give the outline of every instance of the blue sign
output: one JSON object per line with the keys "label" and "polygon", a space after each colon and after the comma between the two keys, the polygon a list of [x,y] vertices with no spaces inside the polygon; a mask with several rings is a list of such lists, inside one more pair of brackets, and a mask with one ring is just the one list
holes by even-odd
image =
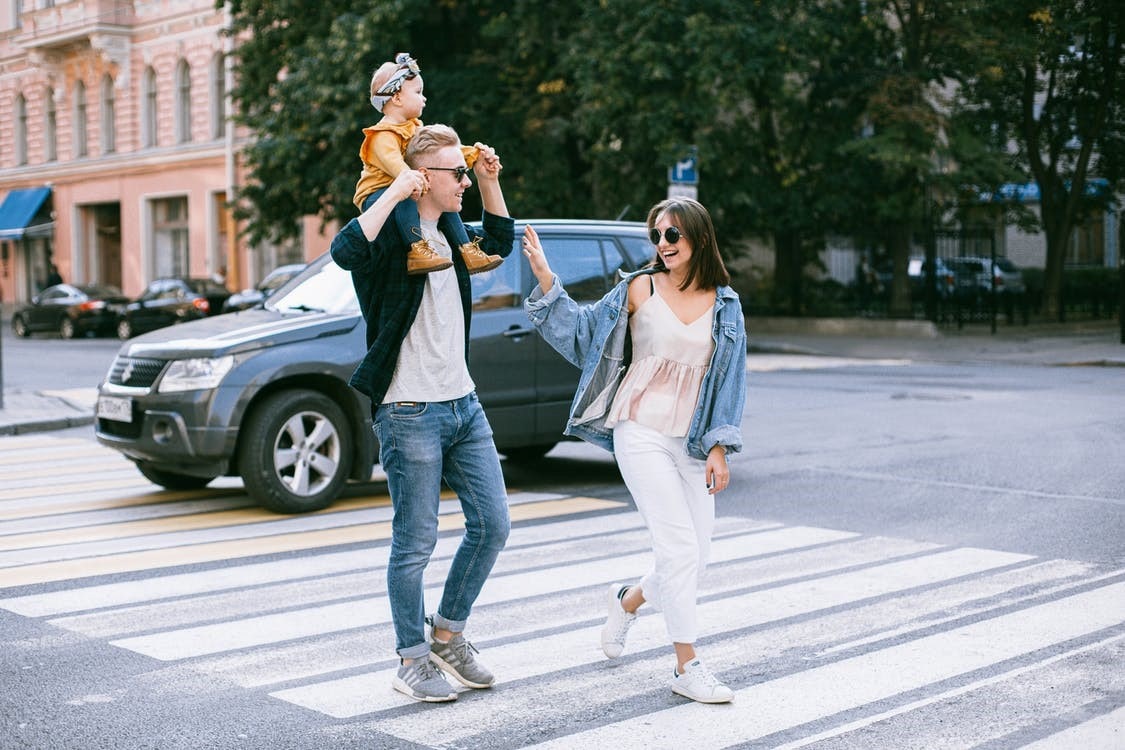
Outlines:
{"label": "blue sign", "polygon": [[672,184],[680,184],[695,185],[699,182],[697,160],[694,151],[684,158],[676,162],[669,170],[669,182]]}

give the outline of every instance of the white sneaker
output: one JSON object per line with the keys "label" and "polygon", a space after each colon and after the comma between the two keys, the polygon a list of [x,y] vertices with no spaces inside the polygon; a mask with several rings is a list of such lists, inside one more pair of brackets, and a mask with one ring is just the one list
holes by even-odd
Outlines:
{"label": "white sneaker", "polygon": [[637,618],[636,614],[625,611],[622,604],[621,597],[627,586],[617,583],[609,585],[608,596],[608,614],[606,622],[601,632],[601,645],[606,656],[611,659],[619,657],[624,649],[627,634],[630,627]]}
{"label": "white sneaker", "polygon": [[730,702],[734,696],[733,690],[720,682],[698,658],[684,666],[684,674],[680,675],[676,669],[671,684],[672,691],[678,694],[701,703],[721,703]]}

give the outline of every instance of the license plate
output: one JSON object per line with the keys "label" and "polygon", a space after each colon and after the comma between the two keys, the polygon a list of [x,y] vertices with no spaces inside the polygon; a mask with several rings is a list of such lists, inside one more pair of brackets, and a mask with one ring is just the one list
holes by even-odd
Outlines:
{"label": "license plate", "polygon": [[132,422],[132,402],[131,398],[125,397],[103,396],[98,397],[96,408],[96,417],[123,422]]}

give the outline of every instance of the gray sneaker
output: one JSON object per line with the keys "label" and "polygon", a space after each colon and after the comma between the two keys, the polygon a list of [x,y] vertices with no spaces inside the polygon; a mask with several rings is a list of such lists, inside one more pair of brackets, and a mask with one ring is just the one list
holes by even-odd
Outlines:
{"label": "gray sneaker", "polygon": [[490,688],[494,681],[494,675],[475,659],[475,654],[480,652],[460,634],[456,634],[447,643],[442,643],[431,637],[431,658],[436,665],[467,687],[479,689]]}
{"label": "gray sneaker", "polygon": [[457,700],[457,692],[446,680],[435,664],[430,659],[418,658],[410,664],[401,664],[392,682],[394,689],[416,700],[426,702],[441,702]]}

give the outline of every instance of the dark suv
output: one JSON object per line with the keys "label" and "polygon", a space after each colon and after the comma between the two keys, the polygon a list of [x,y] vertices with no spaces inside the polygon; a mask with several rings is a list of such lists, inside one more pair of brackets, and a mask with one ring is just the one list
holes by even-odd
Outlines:
{"label": "dark suv", "polygon": [[[346,383],[366,350],[365,329],[350,278],[326,253],[268,299],[263,306],[157,331],[124,343],[99,390],[95,428],[98,441],[124,453],[149,480],[170,489],[199,488],[219,476],[241,476],[249,494],[266,507],[279,512],[304,512],[329,506],[348,479],[369,480],[378,457],[368,401]],[[535,282],[519,244],[523,224],[517,224],[515,249],[498,269],[473,276],[473,311],[469,367],[495,435],[496,446],[510,461],[540,458],[560,440],[579,372],[536,336],[521,305]],[[653,252],[642,223],[546,220],[533,221],[553,267],[572,296],[581,301],[597,300],[617,281],[619,271],[635,269],[650,260]]]}

